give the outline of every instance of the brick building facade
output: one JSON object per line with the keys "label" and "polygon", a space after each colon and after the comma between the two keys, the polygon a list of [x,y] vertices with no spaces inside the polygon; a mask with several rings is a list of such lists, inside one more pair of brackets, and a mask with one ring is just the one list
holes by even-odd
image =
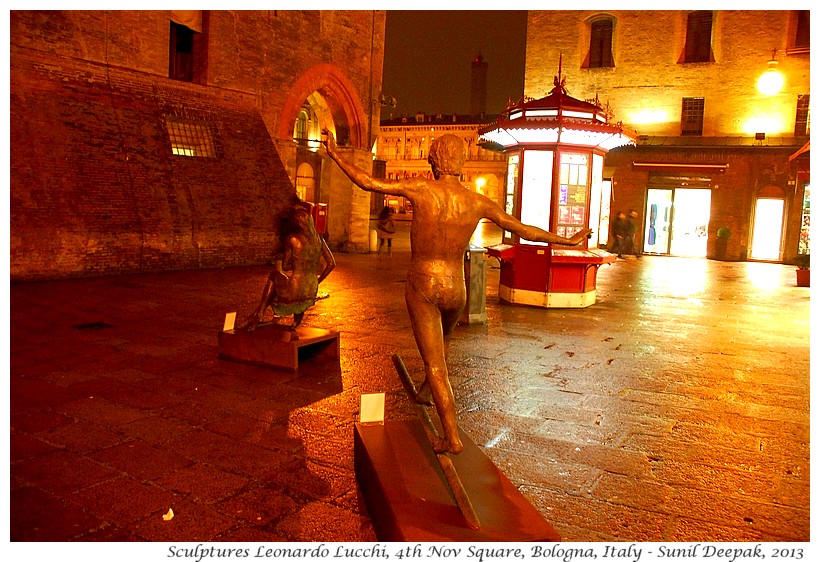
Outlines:
{"label": "brick building facade", "polygon": [[[614,149],[606,158],[605,177],[612,180],[612,211],[635,209],[643,219],[639,229],[644,251],[677,255],[700,255],[737,260],[792,261],[798,250],[807,251],[809,155],[795,156],[809,141],[809,109],[810,79],[808,11],[626,11],[531,11],[528,20],[525,95],[540,99],[552,88],[560,57],[570,94],[581,99],[596,98],[610,106],[616,118],[639,133],[637,146]],[[785,78],[781,90],[764,95],[755,84],[770,69]],[[724,255],[716,231],[724,227],[731,232]]]}
{"label": "brick building facade", "polygon": [[380,115],[372,94],[381,90],[385,14],[377,11],[11,11],[10,16],[10,125],[11,129],[10,258],[11,279],[32,279],[265,263],[277,249],[278,220],[295,191],[297,168],[307,161],[329,211],[327,234],[332,248],[367,249],[369,197],[299,142],[296,125],[306,108],[316,118],[315,127],[332,129],[350,158],[368,165]]}

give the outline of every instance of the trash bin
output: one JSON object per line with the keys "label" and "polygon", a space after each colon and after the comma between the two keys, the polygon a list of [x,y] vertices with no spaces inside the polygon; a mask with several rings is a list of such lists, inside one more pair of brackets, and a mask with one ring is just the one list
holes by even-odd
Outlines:
{"label": "trash bin", "polygon": [[467,302],[461,318],[461,323],[472,324],[482,324],[487,322],[486,305],[486,249],[481,247],[470,244],[465,254],[464,262],[467,297]]}

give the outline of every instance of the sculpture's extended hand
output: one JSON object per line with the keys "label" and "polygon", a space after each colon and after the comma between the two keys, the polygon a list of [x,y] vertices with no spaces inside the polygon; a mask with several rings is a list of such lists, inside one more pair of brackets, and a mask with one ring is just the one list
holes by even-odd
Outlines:
{"label": "sculpture's extended hand", "polygon": [[327,129],[322,129],[322,135],[328,137],[322,142],[326,147],[329,154],[336,154],[336,143],[335,138],[332,132]]}
{"label": "sculpture's extended hand", "polygon": [[586,228],[579,231],[569,239],[572,245],[578,245],[590,236],[592,232],[592,229]]}

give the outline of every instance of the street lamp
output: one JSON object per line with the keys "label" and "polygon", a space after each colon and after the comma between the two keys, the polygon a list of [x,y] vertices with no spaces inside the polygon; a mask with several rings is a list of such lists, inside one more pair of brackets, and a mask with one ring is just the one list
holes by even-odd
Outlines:
{"label": "street lamp", "polygon": [[776,50],[772,50],[772,60],[767,62],[768,69],[758,78],[757,87],[760,92],[767,96],[771,96],[780,92],[784,84],[784,78],[778,69],[778,62],[776,59]]}

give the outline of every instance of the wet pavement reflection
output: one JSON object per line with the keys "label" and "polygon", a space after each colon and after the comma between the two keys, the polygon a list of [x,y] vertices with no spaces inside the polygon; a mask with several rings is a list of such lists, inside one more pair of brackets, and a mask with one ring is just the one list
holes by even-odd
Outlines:
{"label": "wet pavement reflection", "polygon": [[[303,325],[337,329],[342,333],[339,365],[307,362],[297,375],[218,360],[215,337],[227,311],[251,312],[268,272],[267,266],[16,284],[10,288],[11,540],[290,541],[375,541],[353,474],[352,432],[361,393],[386,392],[386,419],[413,418],[389,357],[398,352],[416,379],[423,372],[404,307],[404,275],[409,258],[408,223],[400,224],[392,258],[366,254],[337,254],[338,267],[319,289],[330,294],[307,313]],[[805,541],[809,539],[809,290],[795,287],[793,266],[648,256],[602,267],[598,277],[598,303],[587,309],[543,309],[499,304],[497,263],[490,261],[487,284],[487,324],[458,327],[449,354],[461,426],[568,541]],[[486,227],[486,241],[499,241],[499,231]],[[162,520],[171,507],[176,517]]]}

